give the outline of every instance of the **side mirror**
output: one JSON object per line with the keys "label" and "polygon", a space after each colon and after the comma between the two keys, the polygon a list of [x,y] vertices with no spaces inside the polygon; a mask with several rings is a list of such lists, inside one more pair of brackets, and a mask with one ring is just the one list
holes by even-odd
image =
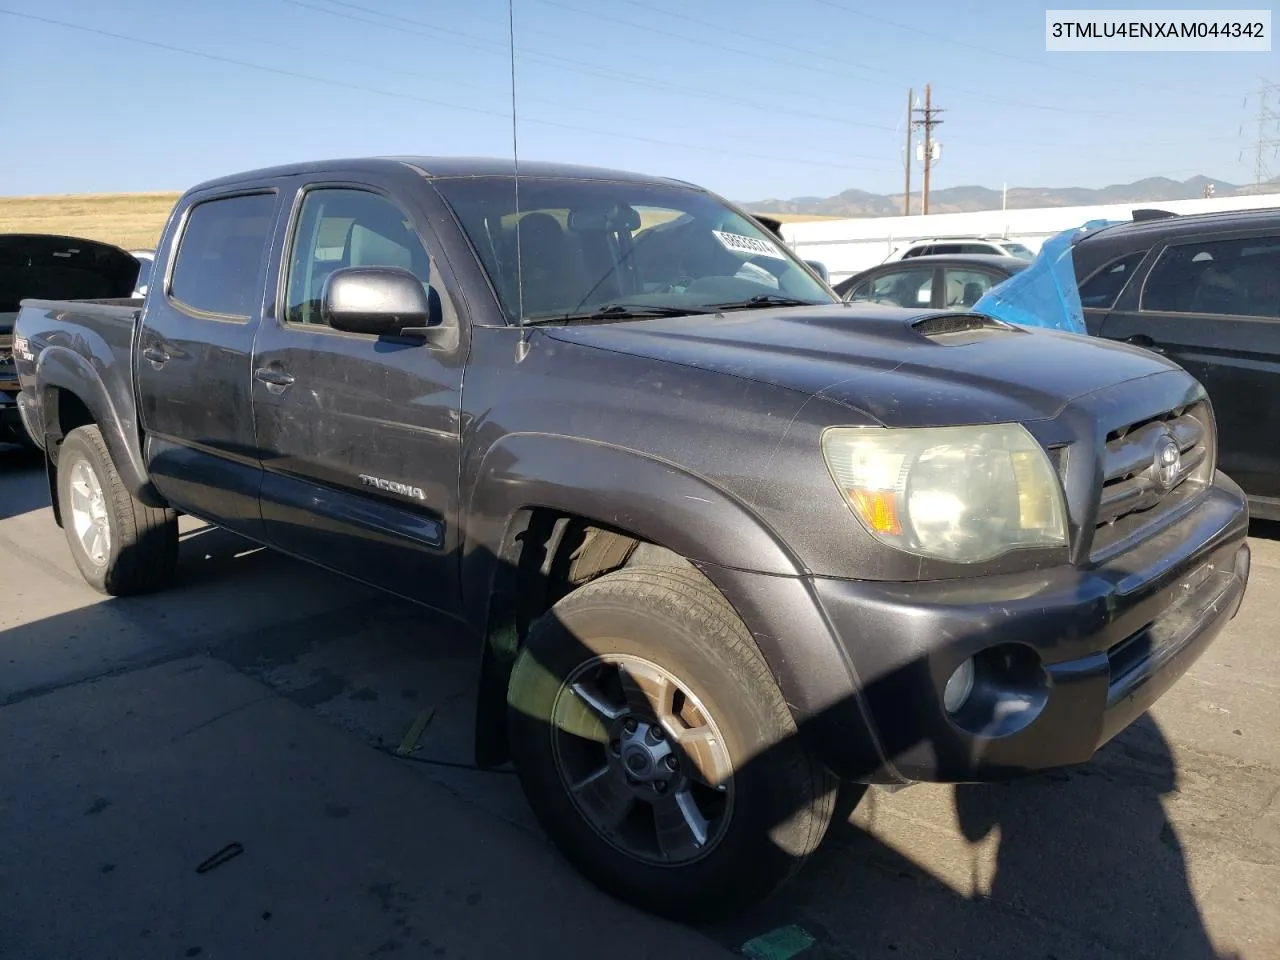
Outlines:
{"label": "side mirror", "polygon": [[349,267],[334,271],[325,282],[322,294],[321,315],[324,322],[336,330],[381,336],[424,336],[425,330],[439,324],[439,312],[431,309],[432,299],[423,285],[411,272],[398,267]]}
{"label": "side mirror", "polygon": [[830,280],[829,273],[824,263],[817,261],[805,261],[805,263],[819,275],[824,282],[829,284]]}

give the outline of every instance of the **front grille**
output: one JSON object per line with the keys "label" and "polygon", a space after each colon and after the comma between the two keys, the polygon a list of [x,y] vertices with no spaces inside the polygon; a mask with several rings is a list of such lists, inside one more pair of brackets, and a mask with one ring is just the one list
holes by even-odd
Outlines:
{"label": "front grille", "polygon": [[0,380],[8,381],[16,379],[16,372],[12,347],[13,335],[6,333],[0,333]]}
{"label": "front grille", "polygon": [[[1215,437],[1211,412],[1205,403],[1199,403],[1114,430],[1108,435],[1102,459],[1102,480],[1092,550],[1093,559],[1121,550],[1148,528],[1191,500],[1210,482],[1215,458]],[[1173,459],[1164,448],[1176,447],[1178,456]],[[1159,459],[1163,449],[1167,455],[1163,462]]]}

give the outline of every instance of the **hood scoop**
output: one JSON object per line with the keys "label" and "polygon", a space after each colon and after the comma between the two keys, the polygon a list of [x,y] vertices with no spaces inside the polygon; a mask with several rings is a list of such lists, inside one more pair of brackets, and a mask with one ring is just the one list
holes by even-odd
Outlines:
{"label": "hood scoop", "polygon": [[910,324],[914,331],[936,343],[952,346],[960,346],[1010,334],[1019,334],[1025,331],[997,319],[980,314],[958,313],[941,313],[922,318]]}

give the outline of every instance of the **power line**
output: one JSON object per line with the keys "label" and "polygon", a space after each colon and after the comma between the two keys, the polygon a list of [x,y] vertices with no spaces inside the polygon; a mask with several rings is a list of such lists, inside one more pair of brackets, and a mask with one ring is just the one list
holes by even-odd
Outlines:
{"label": "power line", "polygon": [[[583,65],[582,61],[558,56],[534,49],[518,48],[523,58],[560,70],[616,83],[627,84],[670,92],[677,92],[700,99],[744,107],[776,117],[779,112],[820,120],[834,125],[892,131],[889,126],[849,120],[839,116],[807,110],[790,105],[772,105],[711,92],[701,88],[660,80],[612,68],[595,68]],[[365,23],[401,33],[413,34],[417,31],[372,20],[298,0],[283,0],[293,5],[304,7],[336,17]],[[395,20],[435,31],[444,29],[411,18],[395,16]],[[450,35],[488,42],[476,35],[448,30]],[[368,9],[344,2],[344,6],[363,10]]]}
{"label": "power line", "polygon": [[[704,47],[750,57],[756,61],[773,63],[789,69],[800,69],[818,73],[830,79],[830,71],[803,63],[771,56],[758,50],[747,50],[700,38],[688,36],[647,24],[633,22],[591,9],[585,9],[555,0],[534,0],[539,3],[630,28]],[[670,13],[666,11],[651,11],[663,13],[676,18],[706,26],[717,27],[713,24],[684,14]],[[857,82],[894,87],[898,85],[886,80],[871,80],[861,79]],[[771,40],[744,34],[756,42],[766,42],[776,46]],[[857,65],[844,62],[842,66],[865,70]],[[717,28],[722,33],[738,33],[742,32]]]}
{"label": "power line", "polygon": [[[972,43],[862,10],[846,6],[833,0],[811,0],[824,6],[910,32],[993,56],[1034,66],[1039,70],[1047,69],[1066,75],[1076,76],[1096,81],[1097,75],[1090,72],[1052,64],[1047,65],[1037,60],[1011,53],[1007,51]],[[1186,91],[1167,85],[1126,78],[1124,82],[1125,87],[1139,86],[1177,94],[1181,96],[1196,96],[1206,97],[1214,96],[1200,91]]]}
{"label": "power line", "polygon": [[[815,58],[825,60],[845,68],[869,74],[873,79],[861,79],[860,83],[898,88],[898,84],[891,81],[880,79],[883,75],[882,71],[854,63],[850,63],[847,56],[838,57],[818,49],[798,46],[770,37],[738,30],[716,22],[695,17],[683,12],[678,12],[655,7],[641,0],[621,0],[627,4],[636,7],[648,13],[657,13],[676,19],[713,29],[719,33],[741,37],[756,43],[766,43],[772,48],[789,50],[798,53],[811,60]],[[797,66],[805,69],[818,70],[806,64],[787,62],[787,66]],[[760,53],[753,51],[749,55],[758,58]],[[826,75],[831,76],[828,69]]]}
{"label": "power line", "polygon": [[[388,74],[405,76],[474,91],[474,84],[439,79],[433,74],[387,65],[387,61],[383,61],[326,53],[325,60],[373,68]],[[662,125],[665,131],[685,131],[704,139],[729,138],[740,135],[740,131],[718,131],[701,124],[696,126],[673,123],[664,119]],[[521,93],[521,102],[552,106],[561,111],[599,115],[598,109],[551,98],[532,96]],[[275,49],[303,53],[313,53],[312,48],[281,43],[277,40],[254,37],[233,36],[224,33],[219,36],[239,42],[248,41]],[[881,160],[881,157],[821,147],[806,146],[806,152],[850,159]],[[609,118],[616,120],[626,120],[642,123],[652,123],[652,117],[622,112],[610,107]],[[848,169],[881,172],[881,167],[851,167]],[[298,3],[297,5],[311,7],[310,4]]]}
{"label": "power line", "polygon": [[[417,102],[441,108],[507,119],[511,114],[504,110],[495,110],[444,101],[336,80],[330,78],[276,68],[224,56],[36,15],[0,8],[0,15],[7,15],[69,29],[244,68],[370,94]],[[776,161],[792,164],[837,169],[849,169],[847,164],[826,163],[819,161],[685,143],[640,135],[623,133],[538,118],[521,118],[521,122],[601,136],[729,156]]]}
{"label": "power line", "polygon": [[[747,51],[706,40],[688,37],[645,24],[635,23],[592,10],[572,6],[559,0],[535,0],[540,3],[609,22],[711,48],[750,56],[754,59],[779,64],[790,69],[802,69],[817,73],[830,80],[831,70],[769,56],[755,51]],[[1130,114],[1122,112],[1103,112],[1066,107],[1043,103],[1012,100],[990,96],[984,91],[951,86],[952,90],[969,95],[972,99],[993,104],[1048,112],[1095,117],[1128,118]],[[849,78],[860,84],[885,86],[900,90],[900,84],[882,79]],[[683,14],[659,11],[680,19],[707,26],[716,26],[709,22]],[[842,66],[881,75],[879,71],[842,61]],[[736,31],[731,31],[758,41],[777,45],[770,40]]]}

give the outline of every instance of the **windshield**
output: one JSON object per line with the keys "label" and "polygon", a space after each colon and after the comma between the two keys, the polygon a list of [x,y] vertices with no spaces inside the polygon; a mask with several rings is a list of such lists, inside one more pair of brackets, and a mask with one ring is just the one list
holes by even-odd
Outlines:
{"label": "windshield", "polygon": [[540,320],[610,314],[623,319],[628,312],[702,312],[766,297],[778,306],[788,302],[831,304],[840,302],[771,233],[701,191],[664,184],[539,178],[520,178],[518,221],[513,180],[510,176],[436,180],[435,186],[454,211],[477,252],[509,319]]}
{"label": "windshield", "polygon": [[1002,245],[1008,253],[1016,257],[1029,261],[1034,260],[1035,256],[1033,252],[1025,246],[1016,242],[1004,241]]}

